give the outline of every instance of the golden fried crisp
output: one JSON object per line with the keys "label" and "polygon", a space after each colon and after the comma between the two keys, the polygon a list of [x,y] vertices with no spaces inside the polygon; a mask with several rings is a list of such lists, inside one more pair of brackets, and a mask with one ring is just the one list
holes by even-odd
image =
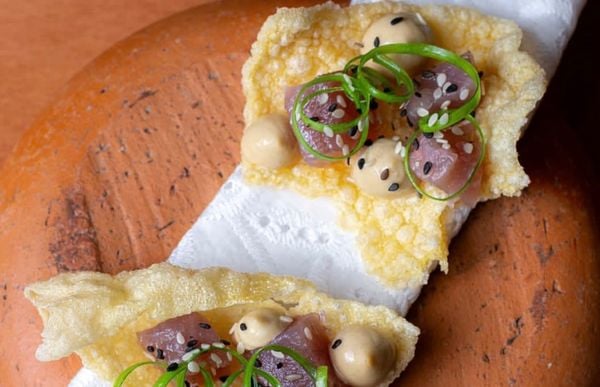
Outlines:
{"label": "golden fried crisp", "polygon": [[[107,380],[112,380],[129,365],[146,359],[143,349],[137,342],[136,332],[152,327],[165,320],[199,310],[205,315],[222,338],[233,341],[229,333],[230,327],[252,308],[263,306],[285,307],[290,316],[320,313],[331,337],[344,327],[354,324],[373,327],[391,341],[398,354],[398,361],[386,380],[386,385],[397,377],[413,357],[419,330],[395,312],[382,306],[368,306],[353,301],[337,300],[317,291],[310,282],[290,277],[265,274],[244,274],[221,268],[198,270],[187,270],[163,262],[141,270],[121,273],[115,276],[92,272],[69,273],[61,274],[47,281],[35,283],[26,288],[25,295],[37,308],[44,322],[43,341],[36,353],[37,358],[44,361],[55,360],[76,351],[85,366]],[[160,374],[157,370],[146,368],[130,376],[129,385],[151,385]]]}
{"label": "golden fried crisp", "polygon": [[[284,91],[286,86],[302,84],[321,74],[340,70],[347,61],[360,53],[358,43],[371,23],[387,14],[403,11],[418,11],[432,28],[435,44],[458,53],[469,51],[474,55],[476,67],[484,72],[483,83],[485,94],[477,111],[477,118],[488,139],[487,155],[483,165],[484,174],[482,200],[497,198],[502,195],[515,196],[530,182],[518,160],[516,145],[529,116],[544,93],[546,84],[544,71],[528,54],[519,50],[523,33],[514,22],[484,15],[474,10],[451,6],[418,6],[387,2],[343,7],[328,3],[310,8],[280,9],[265,22],[251,51],[251,56],[243,68],[243,89],[247,99],[244,114],[247,124],[265,114],[284,111]],[[289,188],[311,197],[329,197],[339,205],[340,223],[344,228],[356,232],[357,240],[367,271],[389,287],[402,288],[426,283],[429,271],[438,263],[446,272],[450,226],[468,213],[468,209],[455,204],[411,197],[392,200],[370,197],[348,181],[349,169],[339,165],[331,168],[315,168],[300,163],[292,168],[268,170],[249,164],[244,165],[245,177],[249,183]]]}

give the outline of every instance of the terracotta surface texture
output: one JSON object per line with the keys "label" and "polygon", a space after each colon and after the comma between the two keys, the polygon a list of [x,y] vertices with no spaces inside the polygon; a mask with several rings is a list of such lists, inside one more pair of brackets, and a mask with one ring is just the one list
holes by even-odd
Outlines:
{"label": "terracotta surface texture", "polygon": [[[243,127],[240,70],[262,21],[282,2],[230,0],[208,4],[166,19],[117,44],[77,74],[32,125],[0,171],[0,333],[0,385],[64,386],[80,365],[75,357],[51,363],[38,363],[32,354],[40,339],[41,322],[32,306],[21,296],[25,284],[66,271],[88,269],[114,273],[163,261],[208,203],[239,161],[239,139]],[[417,355],[402,378],[402,386],[504,386],[592,386],[600,379],[600,273],[597,194],[599,158],[596,107],[600,101],[600,78],[580,76],[595,72],[590,45],[598,34],[599,5],[589,3],[555,79],[519,146],[523,163],[533,182],[520,198],[503,199],[479,205],[451,247],[449,275],[435,274],[408,318],[422,329]],[[298,0],[295,5],[315,3]]]}
{"label": "terracotta surface texture", "polygon": [[0,166],[23,132],[32,122],[41,109],[52,102],[60,94],[60,90],[73,75],[94,58],[118,41],[156,21],[182,10],[211,1],[207,0],[137,0],[132,2],[116,0],[30,0],[26,1],[0,0],[0,82]]}

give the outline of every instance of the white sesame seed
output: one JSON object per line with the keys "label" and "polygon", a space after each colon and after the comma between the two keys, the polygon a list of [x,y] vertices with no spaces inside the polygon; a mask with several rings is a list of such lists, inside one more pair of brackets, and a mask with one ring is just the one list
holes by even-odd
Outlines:
{"label": "white sesame seed", "polygon": [[212,345],[213,347],[218,348],[225,348],[225,347],[224,343],[220,342],[214,342]]}
{"label": "white sesame seed", "polygon": [[342,152],[343,156],[348,156],[349,154],[349,149],[348,145],[344,144],[342,147]]}
{"label": "white sesame seed", "polygon": [[339,119],[343,117],[344,117],[345,113],[346,112],[342,109],[336,109],[332,114],[333,117]]}
{"label": "white sesame seed", "polygon": [[189,360],[195,356],[200,352],[198,349],[195,349],[191,351],[184,354],[181,359],[184,361],[188,361]]}
{"label": "white sesame seed", "polygon": [[288,374],[290,375],[286,375],[285,378],[288,381],[296,381],[302,378],[302,376],[297,374]]}
{"label": "white sesame seed", "polygon": [[440,88],[441,87],[446,83],[447,77],[445,73],[439,73],[436,78],[437,84]]}
{"label": "white sesame seed", "polygon": [[393,136],[392,139],[394,141],[398,141],[400,140],[400,136]]}
{"label": "white sesame seed", "polygon": [[228,361],[232,361],[232,356],[230,352],[227,352],[226,354]]}
{"label": "white sesame seed", "polygon": [[219,367],[219,365],[223,363],[223,362],[220,357],[216,354],[215,353],[211,353],[210,355],[210,359]]}
{"label": "white sesame seed", "polygon": [[428,126],[432,126],[437,122],[438,118],[438,113],[435,113],[431,115],[428,121]]}
{"label": "white sesame seed", "polygon": [[436,139],[436,142],[440,144],[448,144],[448,141],[445,139]]}
{"label": "white sesame seed", "polygon": [[418,161],[415,162],[415,167],[418,168],[420,167],[420,162]]}
{"label": "white sesame seed", "polygon": [[273,350],[271,350],[271,354],[276,358],[282,359],[285,358],[284,354],[280,352]]}
{"label": "white sesame seed", "polygon": [[188,362],[187,368],[189,372],[194,373],[198,373],[200,370],[199,364],[194,361],[193,361],[189,363]]}
{"label": "white sesame seed", "polygon": [[466,99],[468,99],[467,98],[469,94],[469,90],[465,88],[463,88],[460,93],[459,95],[459,99],[462,101]]}
{"label": "white sesame seed", "polygon": [[245,351],[245,347],[243,343],[241,342],[240,341],[237,345],[236,350],[238,353],[243,354]]}
{"label": "white sesame seed", "polygon": [[436,100],[439,99],[442,95],[442,90],[441,88],[437,88],[433,93],[433,97],[435,101]]}
{"label": "white sesame seed", "polygon": [[359,132],[362,132],[364,127],[364,120],[360,120],[358,123],[358,128]]}
{"label": "white sesame seed", "polygon": [[307,327],[304,328],[304,333],[305,337],[309,340],[312,340],[313,338],[312,334],[309,328]]}
{"label": "white sesame seed", "polygon": [[347,106],[345,99],[340,95],[337,95],[336,100],[337,103],[344,108],[348,107]]}
{"label": "white sesame seed", "polygon": [[344,143],[342,138],[341,135],[337,134],[336,133],[335,139],[337,146],[341,148],[342,146],[343,148]]}
{"label": "white sesame seed", "polygon": [[334,133],[332,129],[328,126],[324,126],[323,131],[323,132],[327,137],[332,138],[334,135]]}
{"label": "white sesame seed", "polygon": [[178,344],[185,344],[185,338],[181,332],[178,332],[176,335],[176,340]]}
{"label": "white sesame seed", "polygon": [[293,322],[293,318],[289,316],[285,315],[281,315],[283,316],[280,316],[280,320],[283,322],[289,323]]}
{"label": "white sesame seed", "polygon": [[237,326],[237,324],[233,324],[229,331],[229,334],[232,335],[234,333]]}
{"label": "white sesame seed", "polygon": [[451,144],[445,143],[443,145],[442,143],[442,148],[447,150],[450,149],[451,146],[449,145]]}
{"label": "white sesame seed", "polygon": [[324,105],[328,102],[329,98],[329,95],[326,93],[322,93],[324,94],[320,94],[317,98],[317,102],[318,100],[319,105]]}
{"label": "white sesame seed", "polygon": [[464,149],[465,153],[470,154],[473,152],[473,148],[474,148],[472,143],[465,143],[463,146],[463,151]]}
{"label": "white sesame seed", "polygon": [[440,118],[438,122],[439,122],[440,125],[445,125],[447,124],[449,120],[449,116],[448,113],[444,113]]}
{"label": "white sesame seed", "polygon": [[401,142],[398,142],[395,147],[393,152],[404,157],[405,148]]}
{"label": "white sesame seed", "polygon": [[424,117],[430,114],[428,110],[421,107],[417,109],[417,115],[420,117]]}
{"label": "white sesame seed", "polygon": [[464,135],[464,134],[463,130],[459,127],[457,126],[455,126],[451,128],[452,133],[458,136],[460,136]]}
{"label": "white sesame seed", "polygon": [[443,109],[444,110],[448,108],[451,103],[451,101],[449,100],[442,102],[441,109]]}
{"label": "white sesame seed", "polygon": [[206,350],[210,349],[210,345],[206,343],[202,343],[201,346],[200,346],[202,350]]}
{"label": "white sesame seed", "polygon": [[440,131],[433,133],[433,137],[436,139],[439,139],[444,138],[444,134]]}

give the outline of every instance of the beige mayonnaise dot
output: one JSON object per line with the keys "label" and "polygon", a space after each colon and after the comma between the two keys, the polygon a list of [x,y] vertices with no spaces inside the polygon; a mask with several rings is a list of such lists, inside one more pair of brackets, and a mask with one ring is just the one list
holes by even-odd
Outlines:
{"label": "beige mayonnaise dot", "polygon": [[276,169],[292,165],[297,159],[299,155],[298,148],[298,144],[294,135],[287,115],[280,113],[276,113],[260,117],[255,121],[245,128],[241,142],[241,154],[243,160],[257,165],[271,169]]}
{"label": "beige mayonnaise dot", "polygon": [[337,376],[345,383],[355,387],[368,387],[376,385],[386,378],[396,362],[396,351],[392,344],[375,329],[363,326],[350,326],[338,333],[330,345],[330,357]]}
{"label": "beige mayonnaise dot", "polygon": [[233,336],[237,343],[242,345],[245,350],[252,350],[266,345],[270,342],[290,324],[293,319],[288,318],[280,312],[274,309],[268,308],[258,308],[244,315],[233,327]]}
{"label": "beige mayonnaise dot", "polygon": [[[364,54],[377,47],[389,44],[400,43],[429,43],[431,39],[431,33],[429,28],[419,13],[403,12],[401,13],[387,15],[377,20],[370,25],[363,36],[361,54]],[[389,58],[405,69],[409,73],[413,71],[422,64],[425,59],[423,56],[400,54],[389,55]],[[383,70],[383,68],[377,64],[370,62],[369,66],[379,70]]]}
{"label": "beige mayonnaise dot", "polygon": [[412,192],[412,188],[406,178],[403,161],[402,152],[397,152],[398,148],[398,142],[388,139],[379,139],[370,146],[362,149],[350,159],[351,172],[350,176],[355,185],[368,195],[393,199],[404,195],[408,192]]}

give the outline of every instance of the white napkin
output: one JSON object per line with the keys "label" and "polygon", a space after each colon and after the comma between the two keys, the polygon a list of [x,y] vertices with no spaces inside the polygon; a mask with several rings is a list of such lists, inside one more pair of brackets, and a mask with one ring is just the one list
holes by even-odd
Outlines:
{"label": "white napkin", "polygon": [[[326,198],[311,200],[293,192],[246,185],[242,180],[240,167],[238,167],[193,226],[184,236],[169,258],[171,263],[190,268],[200,268],[210,266],[227,266],[242,272],[266,271],[276,274],[290,274],[310,279],[322,290],[334,296],[357,299],[368,303],[373,301],[393,307],[403,314],[418,295],[421,287],[411,287],[397,291],[387,290],[372,277],[367,276],[352,233],[338,228],[336,205]],[[574,29],[585,0],[411,0],[417,4],[456,4],[478,9],[485,13],[515,20],[524,31],[523,48],[535,57],[551,78],[556,69],[563,51]],[[82,369],[70,383],[70,387],[109,387],[110,383],[102,381],[91,371]],[[352,3],[374,2],[378,0],[356,0]]]}

